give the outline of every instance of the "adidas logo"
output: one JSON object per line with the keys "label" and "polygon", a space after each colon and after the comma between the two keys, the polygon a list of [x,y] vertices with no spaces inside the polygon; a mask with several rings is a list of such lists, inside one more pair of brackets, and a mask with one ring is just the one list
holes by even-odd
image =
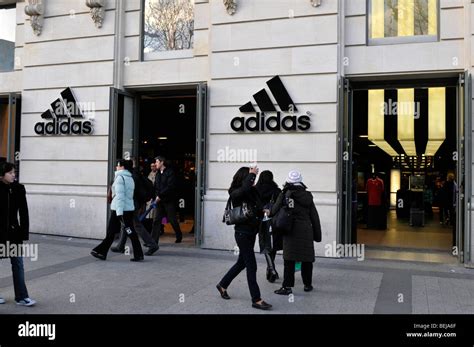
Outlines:
{"label": "adidas logo", "polygon": [[[232,119],[231,124],[232,129],[237,132],[243,132],[246,130],[256,132],[268,130],[271,131],[281,131],[282,129],[288,131],[295,131],[299,130],[304,131],[310,129],[311,123],[309,113],[299,116],[295,115],[297,108],[283,84],[279,76],[276,76],[266,82],[281,111],[276,110],[273,102],[264,88],[252,96],[261,112],[258,112],[250,101],[239,108],[242,113],[255,113],[255,116],[246,118],[244,117],[236,117]],[[266,117],[266,112],[276,112],[276,116]],[[286,112],[290,114],[283,116],[281,112]]]}
{"label": "adidas logo", "polygon": [[93,130],[93,126],[91,120],[85,120],[71,89],[68,87],[60,93],[61,97],[57,99],[51,104],[51,108],[45,111],[41,116],[47,122],[40,122],[36,123],[34,129],[36,134],[41,135],[87,135],[91,134]]}

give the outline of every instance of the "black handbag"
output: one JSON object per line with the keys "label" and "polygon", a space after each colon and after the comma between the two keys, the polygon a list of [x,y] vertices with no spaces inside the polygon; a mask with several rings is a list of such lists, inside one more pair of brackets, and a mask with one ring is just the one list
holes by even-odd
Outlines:
{"label": "black handbag", "polygon": [[241,206],[233,207],[232,206],[231,198],[229,197],[224,213],[222,222],[228,225],[243,224],[251,221],[251,220],[256,218],[255,210],[248,204],[244,202]]}
{"label": "black handbag", "polygon": [[288,192],[283,199],[282,205],[281,207],[272,219],[272,228],[278,231],[279,233],[284,235],[289,233],[292,229],[294,220],[293,215],[293,211],[292,207],[290,207],[288,202],[290,198],[291,193]]}

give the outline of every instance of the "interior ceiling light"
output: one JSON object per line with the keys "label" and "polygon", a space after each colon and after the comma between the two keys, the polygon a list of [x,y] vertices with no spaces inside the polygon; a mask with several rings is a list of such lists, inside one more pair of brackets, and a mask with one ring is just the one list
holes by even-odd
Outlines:
{"label": "interior ceiling light", "polygon": [[444,87],[428,88],[428,140],[426,148],[426,155],[434,156],[444,142],[446,138],[446,90]]}
{"label": "interior ceiling light", "polygon": [[392,156],[398,156],[398,153],[391,147],[389,143],[385,141],[384,132],[384,91],[385,90],[381,89],[368,90],[368,138],[370,141],[389,155]]}
{"label": "interior ceiling light", "polygon": [[414,88],[405,88],[403,89],[398,89],[397,92],[398,96],[397,101],[398,127],[397,131],[398,135],[398,139],[406,154],[410,156],[416,156],[415,133],[415,125]]}

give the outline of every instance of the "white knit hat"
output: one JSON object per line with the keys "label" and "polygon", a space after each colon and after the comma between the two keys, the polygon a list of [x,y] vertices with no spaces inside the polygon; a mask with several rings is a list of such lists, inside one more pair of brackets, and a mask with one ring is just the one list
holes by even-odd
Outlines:
{"label": "white knit hat", "polygon": [[300,183],[302,182],[303,178],[300,172],[296,171],[297,170],[293,170],[291,171],[290,171],[286,180],[286,182],[291,184]]}

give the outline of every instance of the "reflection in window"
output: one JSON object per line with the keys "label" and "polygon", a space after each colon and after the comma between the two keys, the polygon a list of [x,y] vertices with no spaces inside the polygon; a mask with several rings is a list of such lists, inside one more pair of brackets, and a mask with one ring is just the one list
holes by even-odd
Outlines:
{"label": "reflection in window", "polygon": [[193,45],[194,21],[194,0],[145,0],[144,23],[144,53],[177,50],[192,49]]}
{"label": "reflection in window", "polygon": [[14,68],[15,34],[16,24],[16,7],[0,7],[0,71],[12,71]]}
{"label": "reflection in window", "polygon": [[370,38],[374,39],[379,38],[397,37],[430,36],[437,36],[437,19],[438,11],[437,6],[438,0],[371,0],[371,7],[370,15],[371,21]]}

